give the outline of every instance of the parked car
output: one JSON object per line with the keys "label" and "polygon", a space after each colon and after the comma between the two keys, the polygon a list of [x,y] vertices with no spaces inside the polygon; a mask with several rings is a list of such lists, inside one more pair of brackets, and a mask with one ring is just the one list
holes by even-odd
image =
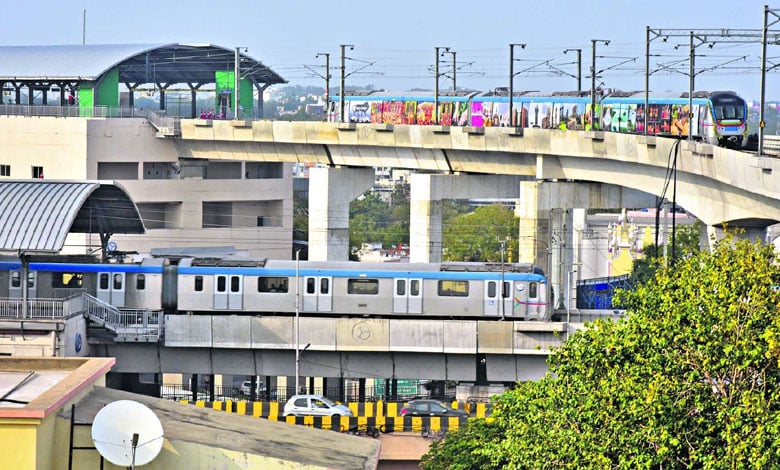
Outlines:
{"label": "parked car", "polygon": [[436,400],[423,399],[409,401],[400,411],[401,416],[430,416],[449,417],[468,418],[469,414],[463,410],[459,410],[448,407],[444,404]]}
{"label": "parked car", "polygon": [[[243,395],[249,396],[251,393],[251,381],[244,381],[239,388],[239,392]],[[256,385],[256,396],[260,397],[265,395],[265,384],[258,382]]]}
{"label": "parked car", "polygon": [[310,415],[317,416],[345,416],[352,417],[353,413],[349,408],[341,404],[338,404],[327,398],[321,395],[295,395],[286,402],[283,411],[283,416],[293,415],[294,416]]}

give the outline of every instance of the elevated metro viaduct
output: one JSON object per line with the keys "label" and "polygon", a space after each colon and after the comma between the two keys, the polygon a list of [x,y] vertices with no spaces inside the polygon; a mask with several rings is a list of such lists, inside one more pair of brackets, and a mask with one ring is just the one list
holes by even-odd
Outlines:
{"label": "elevated metro viaduct", "polygon": [[[309,259],[342,261],[348,257],[348,203],[373,184],[373,167],[407,168],[420,172],[411,176],[410,260],[427,263],[441,260],[441,200],[448,198],[519,198],[519,218],[520,261],[531,261],[546,268],[557,299],[570,300],[572,295],[562,295],[565,274],[580,262],[574,231],[576,213],[584,219],[584,208],[635,208],[656,207],[656,198],[665,194],[705,223],[710,239],[722,236],[723,228],[744,229],[744,236],[765,239],[766,227],[780,221],[780,160],[678,139],[604,132],[530,129],[304,122],[181,120],[181,135],[172,135],[179,157],[275,162],[317,163],[325,167],[313,169],[310,174],[310,193],[324,196],[309,198],[310,234]],[[673,185],[666,182],[670,176],[677,180]]]}

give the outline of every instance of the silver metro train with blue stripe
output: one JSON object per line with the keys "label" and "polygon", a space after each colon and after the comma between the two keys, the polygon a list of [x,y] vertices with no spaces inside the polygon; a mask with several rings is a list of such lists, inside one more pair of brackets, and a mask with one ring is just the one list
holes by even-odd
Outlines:
{"label": "silver metro train with blue stripe", "polygon": [[[534,266],[522,264],[458,263],[376,263],[266,260],[262,261],[229,261],[188,258],[147,258],[138,263],[90,263],[83,259],[66,261],[50,257],[46,259],[32,257],[27,266],[27,298],[64,299],[82,290],[120,309],[163,310],[169,313],[215,313],[277,315],[294,314],[297,308],[304,315],[430,318],[498,318],[541,321],[549,321],[548,286],[544,274]],[[0,298],[22,298],[24,270],[20,261],[0,261]]]}

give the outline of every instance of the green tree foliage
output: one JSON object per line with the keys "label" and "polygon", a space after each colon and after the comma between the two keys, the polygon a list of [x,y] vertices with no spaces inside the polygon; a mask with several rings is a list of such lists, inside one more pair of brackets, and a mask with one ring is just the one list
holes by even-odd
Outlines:
{"label": "green tree foliage", "polygon": [[[697,220],[694,224],[688,225],[679,225],[675,227],[674,242],[674,250],[669,249],[667,254],[674,264],[678,259],[686,257],[698,252],[701,248],[701,222]],[[649,245],[644,248],[643,253],[643,258],[635,260],[632,267],[631,279],[633,284],[644,283],[653,278],[657,269],[664,264],[663,256],[663,252],[657,245]]]}
{"label": "green tree foliage", "polygon": [[443,259],[450,261],[488,261],[497,262],[501,260],[502,241],[507,242],[505,248],[504,259],[509,261],[511,253],[517,253],[518,247],[518,242],[517,238],[519,221],[510,208],[497,204],[476,208],[473,212],[456,216],[443,226]]}
{"label": "green tree foliage", "polygon": [[294,239],[299,240],[308,240],[309,226],[308,200],[302,191],[294,191],[293,196],[293,225]]}
{"label": "green tree foliage", "polygon": [[386,248],[409,243],[409,207],[408,195],[409,189],[407,185],[397,185],[390,197],[390,203],[386,202],[377,192],[369,191],[350,203],[350,246],[354,249],[359,249],[363,243],[378,242]]}
{"label": "green tree foliage", "polygon": [[627,317],[618,321],[600,320],[571,336],[550,360],[550,374],[540,381],[523,383],[494,400],[492,422],[450,434],[425,457],[423,468],[627,468],[767,469],[780,467],[780,317],[780,267],[771,246],[728,240],[716,245],[713,252],[703,251],[677,261],[673,268],[660,268],[654,279],[618,296],[627,308]]}

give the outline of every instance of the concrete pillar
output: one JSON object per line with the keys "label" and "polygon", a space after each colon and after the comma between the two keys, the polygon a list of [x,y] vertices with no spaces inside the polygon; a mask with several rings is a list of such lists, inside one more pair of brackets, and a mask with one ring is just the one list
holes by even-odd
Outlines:
{"label": "concrete pillar", "polygon": [[373,186],[375,177],[373,168],[311,168],[309,179],[309,260],[326,261],[345,261],[349,259],[349,202]]}
{"label": "concrete pillar", "polygon": [[442,261],[442,211],[441,200],[446,199],[473,199],[477,198],[496,199],[517,199],[520,177],[503,175],[459,175],[411,174],[410,182],[410,262],[435,263]]}
{"label": "concrete pillar", "polygon": [[410,263],[439,263],[442,259],[442,212],[441,199],[437,198],[433,187],[435,175],[423,174],[411,174],[410,179]]}

